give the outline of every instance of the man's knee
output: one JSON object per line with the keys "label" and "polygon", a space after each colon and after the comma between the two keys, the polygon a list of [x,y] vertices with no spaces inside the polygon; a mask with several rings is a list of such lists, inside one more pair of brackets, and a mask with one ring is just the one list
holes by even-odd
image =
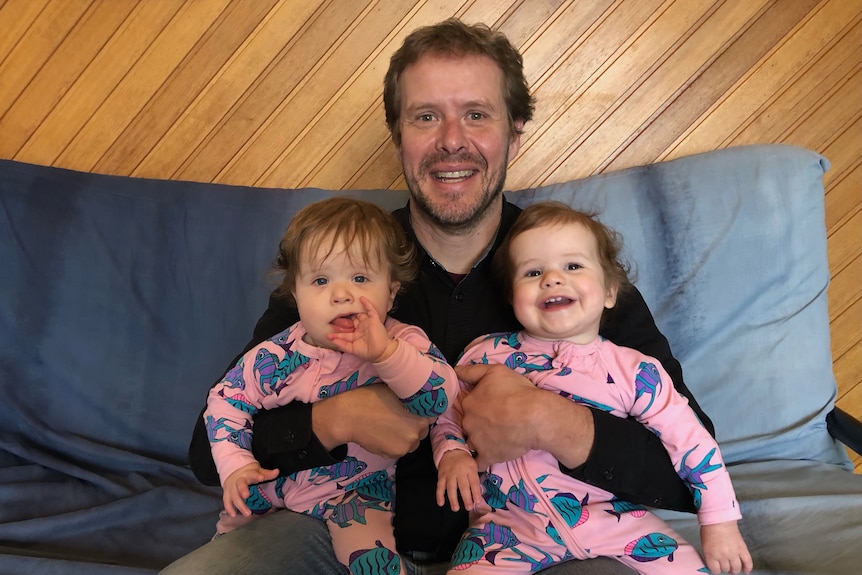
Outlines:
{"label": "man's knee", "polygon": [[288,511],[278,511],[261,517],[235,530],[218,537],[172,563],[161,571],[160,575],[221,575],[251,573],[257,575],[282,574],[286,565],[291,565],[291,572],[300,575],[337,571],[338,565],[333,553],[330,537],[324,522],[314,518]]}

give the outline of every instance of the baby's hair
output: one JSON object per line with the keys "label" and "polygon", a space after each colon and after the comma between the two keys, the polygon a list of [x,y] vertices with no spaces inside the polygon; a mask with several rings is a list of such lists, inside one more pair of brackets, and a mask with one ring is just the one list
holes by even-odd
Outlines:
{"label": "baby's hair", "polygon": [[507,301],[511,301],[513,293],[514,265],[510,252],[512,240],[525,232],[536,228],[557,225],[579,224],[585,228],[596,238],[598,255],[603,272],[609,286],[616,285],[618,297],[624,295],[631,290],[632,286],[629,276],[630,266],[620,258],[623,245],[621,235],[598,220],[595,214],[576,210],[561,202],[555,201],[545,201],[529,205],[520,214],[495,253],[493,264],[494,273],[502,288]]}
{"label": "baby's hair", "polygon": [[399,281],[402,289],[415,278],[417,271],[414,246],[392,214],[373,203],[345,196],[336,196],[310,204],[299,211],[291,221],[279,244],[279,251],[273,267],[283,277],[275,292],[276,296],[288,299],[295,304],[292,296],[302,257],[308,247],[318,247],[324,241],[330,242],[325,257],[329,257],[338,241],[348,247],[351,258],[359,254],[366,266],[376,259],[390,267],[391,281]]}

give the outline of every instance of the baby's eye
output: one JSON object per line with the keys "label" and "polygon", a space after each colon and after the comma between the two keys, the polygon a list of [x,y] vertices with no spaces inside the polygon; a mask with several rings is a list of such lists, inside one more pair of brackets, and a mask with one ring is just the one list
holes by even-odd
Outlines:
{"label": "baby's eye", "polygon": [[322,286],[327,284],[328,280],[325,278],[315,278],[312,282],[313,285]]}
{"label": "baby's eye", "polygon": [[367,277],[363,275],[358,275],[354,277],[354,282],[357,283],[364,283],[368,281]]}
{"label": "baby's eye", "polygon": [[572,271],[580,269],[583,267],[581,264],[575,263],[570,263],[568,264],[567,264],[566,268],[568,271]]}
{"label": "baby's eye", "polygon": [[538,277],[542,274],[541,270],[530,270],[525,273],[525,277]]}

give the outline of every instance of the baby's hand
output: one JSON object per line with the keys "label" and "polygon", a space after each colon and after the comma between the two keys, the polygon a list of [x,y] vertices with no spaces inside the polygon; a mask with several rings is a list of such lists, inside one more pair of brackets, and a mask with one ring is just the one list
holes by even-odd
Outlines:
{"label": "baby's hand", "polygon": [[745,543],[739,531],[736,520],[717,524],[701,526],[701,540],[706,564],[712,574],[724,573],[737,574],[742,572],[749,573],[753,570],[753,561]]}
{"label": "baby's hand", "polygon": [[397,347],[397,342],[389,336],[377,310],[368,298],[361,296],[360,301],[365,311],[354,315],[352,322],[352,328],[344,327],[326,336],[338,350],[355,356],[365,361],[374,363],[383,361],[392,355]]}
{"label": "baby's hand", "polygon": [[276,479],[279,473],[277,469],[263,469],[258,463],[254,462],[238,469],[229,475],[223,486],[223,503],[226,511],[231,517],[235,517],[238,512],[246,516],[251,516],[251,511],[245,502],[251,494],[248,486],[263,482]]}
{"label": "baby's hand", "polygon": [[469,452],[459,449],[454,449],[447,452],[442,456],[438,469],[438,482],[436,494],[437,504],[442,507],[448,497],[452,511],[459,511],[460,507],[458,501],[459,492],[467,510],[475,509],[476,505],[483,501],[481,485],[479,481],[477,464]]}

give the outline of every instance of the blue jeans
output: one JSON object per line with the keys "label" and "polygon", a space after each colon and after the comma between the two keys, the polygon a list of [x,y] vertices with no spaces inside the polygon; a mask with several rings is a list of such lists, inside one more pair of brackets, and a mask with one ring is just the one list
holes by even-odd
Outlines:
{"label": "blue jeans", "polygon": [[[261,517],[240,528],[221,536],[174,562],[161,571],[161,575],[315,575],[344,573],[344,568],[336,559],[332,550],[329,533],[324,523],[318,519],[285,510],[281,510]],[[586,561],[569,561],[544,570],[547,575],[630,575],[634,572],[614,559],[600,558]],[[408,575],[443,575],[447,571],[448,563],[414,565],[406,558],[404,562]]]}

